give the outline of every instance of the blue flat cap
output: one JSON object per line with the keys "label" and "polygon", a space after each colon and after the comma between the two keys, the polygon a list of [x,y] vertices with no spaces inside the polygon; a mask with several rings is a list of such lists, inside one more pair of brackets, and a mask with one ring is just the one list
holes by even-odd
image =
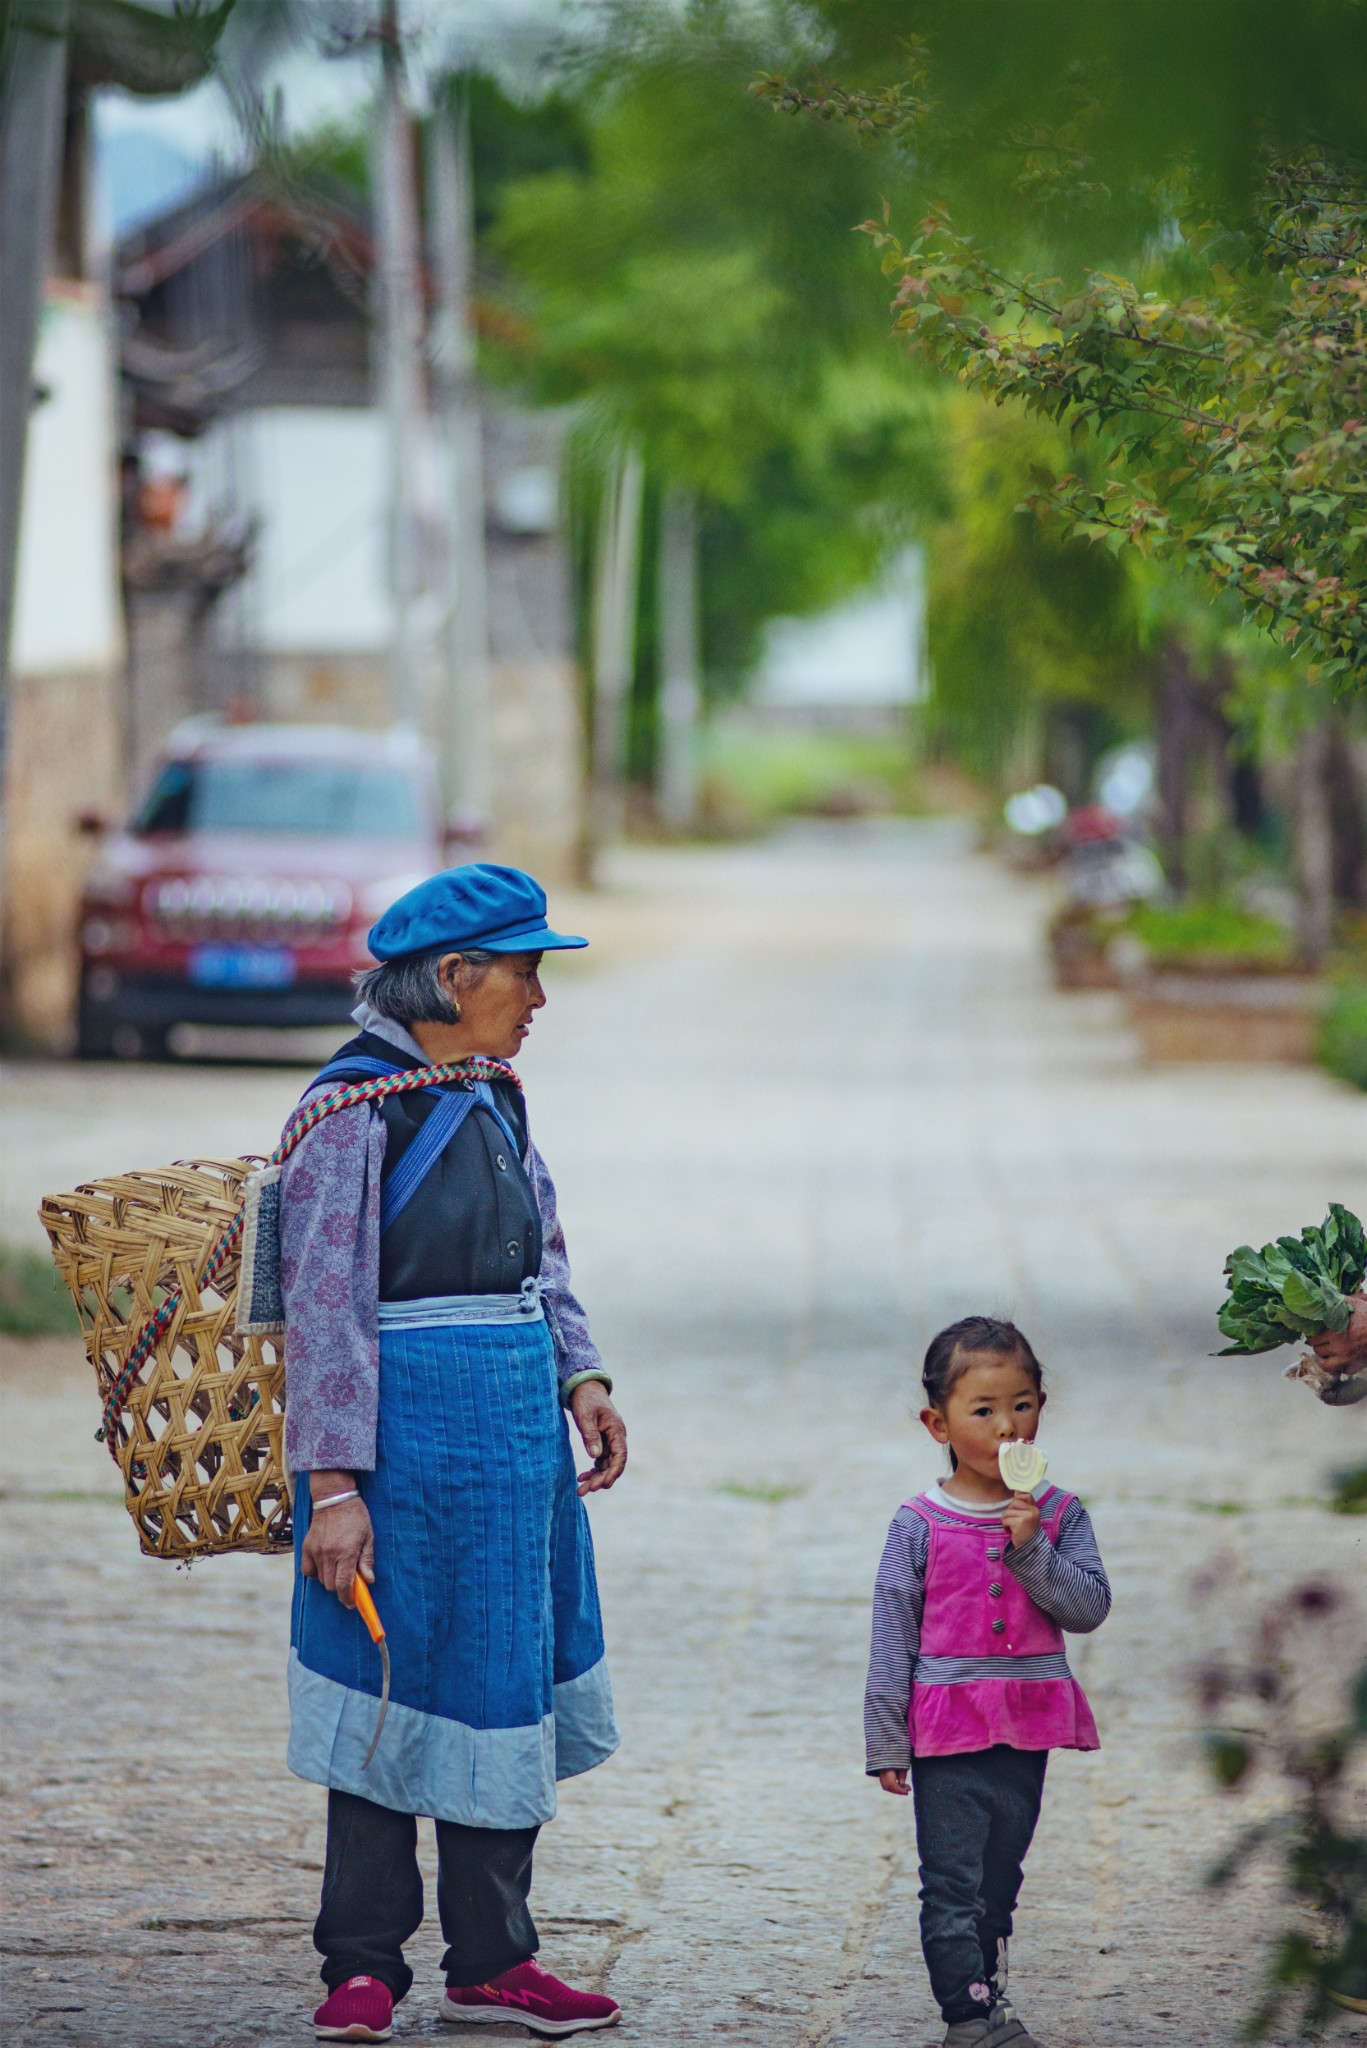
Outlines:
{"label": "blue flat cap", "polygon": [[367,939],[372,956],[382,961],[439,947],[466,948],[509,953],[581,948],[589,943],[584,937],[559,934],[546,925],[546,893],[532,877],[519,869],[475,862],[448,870],[421,882],[391,905],[373,926]]}

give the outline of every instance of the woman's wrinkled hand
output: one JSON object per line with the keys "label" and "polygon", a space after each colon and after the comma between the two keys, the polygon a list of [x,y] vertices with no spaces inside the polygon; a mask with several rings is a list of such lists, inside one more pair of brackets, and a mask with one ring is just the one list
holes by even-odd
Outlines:
{"label": "woman's wrinkled hand", "polygon": [[593,1466],[578,1477],[578,1492],[581,1497],[592,1491],[609,1489],[620,1477],[627,1463],[627,1437],[625,1424],[600,1381],[584,1381],[570,1395],[570,1409]]}
{"label": "woman's wrinkled hand", "polygon": [[353,1583],[358,1570],[367,1582],[374,1584],[374,1536],[370,1517],[364,1502],[359,1498],[314,1513],[302,1546],[301,1565],[302,1575],[316,1577],[325,1589],[335,1593],[345,1607],[354,1607]]}
{"label": "woman's wrinkled hand", "polygon": [[1367,1361],[1367,1295],[1347,1296],[1352,1310],[1349,1324],[1343,1332],[1325,1331],[1311,1341],[1311,1347],[1320,1364],[1328,1371],[1336,1373],[1349,1372]]}
{"label": "woman's wrinkled hand", "polygon": [[1021,1549],[1034,1537],[1040,1526],[1040,1514],[1038,1505],[1030,1494],[1017,1492],[1013,1497],[1009,1505],[1003,1510],[1001,1518],[1013,1548]]}
{"label": "woman's wrinkled hand", "polygon": [[909,1797],[908,1771],[906,1767],[879,1770],[878,1781],[882,1790],[887,1793],[900,1797]]}

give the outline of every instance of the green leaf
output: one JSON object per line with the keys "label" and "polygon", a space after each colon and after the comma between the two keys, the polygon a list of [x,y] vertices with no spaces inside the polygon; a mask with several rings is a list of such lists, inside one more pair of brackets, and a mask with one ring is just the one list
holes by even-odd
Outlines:
{"label": "green leaf", "polygon": [[1217,1782],[1225,1789],[1233,1789],[1245,1779],[1253,1766],[1254,1754],[1252,1745],[1246,1737],[1226,1731],[1209,1731],[1205,1738],[1205,1750],[1208,1765]]}
{"label": "green leaf", "polygon": [[1367,1665],[1364,1665],[1353,1684],[1350,1696],[1354,1725],[1358,1733],[1367,1735]]}
{"label": "green leaf", "polygon": [[1283,1288],[1283,1299],[1287,1308],[1304,1321],[1307,1335],[1317,1334],[1324,1329],[1340,1332],[1346,1329],[1351,1317],[1350,1305],[1340,1291],[1328,1282],[1308,1279],[1299,1272],[1292,1272]]}
{"label": "green leaf", "polygon": [[1336,1473],[1333,1477],[1333,1487],[1330,1504],[1333,1511],[1342,1514],[1367,1514],[1367,1466],[1360,1466],[1349,1470]]}

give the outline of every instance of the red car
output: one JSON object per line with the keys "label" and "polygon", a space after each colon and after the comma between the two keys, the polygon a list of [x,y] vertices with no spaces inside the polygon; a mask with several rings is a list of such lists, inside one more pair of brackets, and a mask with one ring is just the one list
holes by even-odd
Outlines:
{"label": "red car", "polygon": [[351,974],[371,963],[365,936],[376,918],[399,894],[446,863],[447,850],[429,757],[416,735],[320,727],[224,726],[204,722],[174,734],[129,827],[108,835],[82,895],[78,1050],[82,1057],[165,1057],[169,1030],[178,1024],[290,1027],[345,1025],[354,1002]]}

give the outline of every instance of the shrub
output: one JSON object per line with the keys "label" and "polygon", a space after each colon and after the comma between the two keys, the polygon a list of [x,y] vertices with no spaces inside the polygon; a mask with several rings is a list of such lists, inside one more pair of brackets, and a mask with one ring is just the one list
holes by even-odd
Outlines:
{"label": "shrub", "polygon": [[0,1333],[23,1336],[75,1333],[80,1326],[73,1306],[48,1255],[30,1249],[0,1244]]}
{"label": "shrub", "polygon": [[1206,962],[1226,967],[1236,961],[1264,971],[1292,967],[1296,948],[1293,936],[1282,924],[1240,906],[1216,899],[1188,901],[1174,906],[1140,905],[1130,915],[1129,928],[1148,949],[1154,966],[1198,966]]}
{"label": "shrub", "polygon": [[[1295,1587],[1262,1616],[1250,1657],[1242,1664],[1213,1663],[1200,1675],[1201,1694],[1208,1717],[1229,1715],[1206,1730],[1207,1761],[1219,1786],[1237,1796],[1259,1775],[1281,1784],[1280,1810],[1247,1826],[1208,1875],[1217,1888],[1236,1882],[1259,1858],[1272,1857],[1293,1912],[1267,1958],[1262,1998],[1247,2020],[1246,2034],[1261,2040],[1296,2007],[1303,2039],[1338,2007],[1360,2010],[1367,1995],[1367,1835],[1362,1832],[1359,1794],[1361,1763],[1367,1743],[1367,1668],[1346,1674],[1337,1712],[1306,1711],[1314,1680],[1334,1671],[1336,1661],[1325,1625],[1346,1619],[1346,1599],[1332,1583],[1313,1579]],[[1362,1481],[1358,1473],[1340,1479],[1340,1490]]]}
{"label": "shrub", "polygon": [[1321,1018],[1318,1043],[1318,1057],[1321,1065],[1340,1078],[1363,1090],[1367,1090],[1367,981],[1339,982],[1329,1006]]}

